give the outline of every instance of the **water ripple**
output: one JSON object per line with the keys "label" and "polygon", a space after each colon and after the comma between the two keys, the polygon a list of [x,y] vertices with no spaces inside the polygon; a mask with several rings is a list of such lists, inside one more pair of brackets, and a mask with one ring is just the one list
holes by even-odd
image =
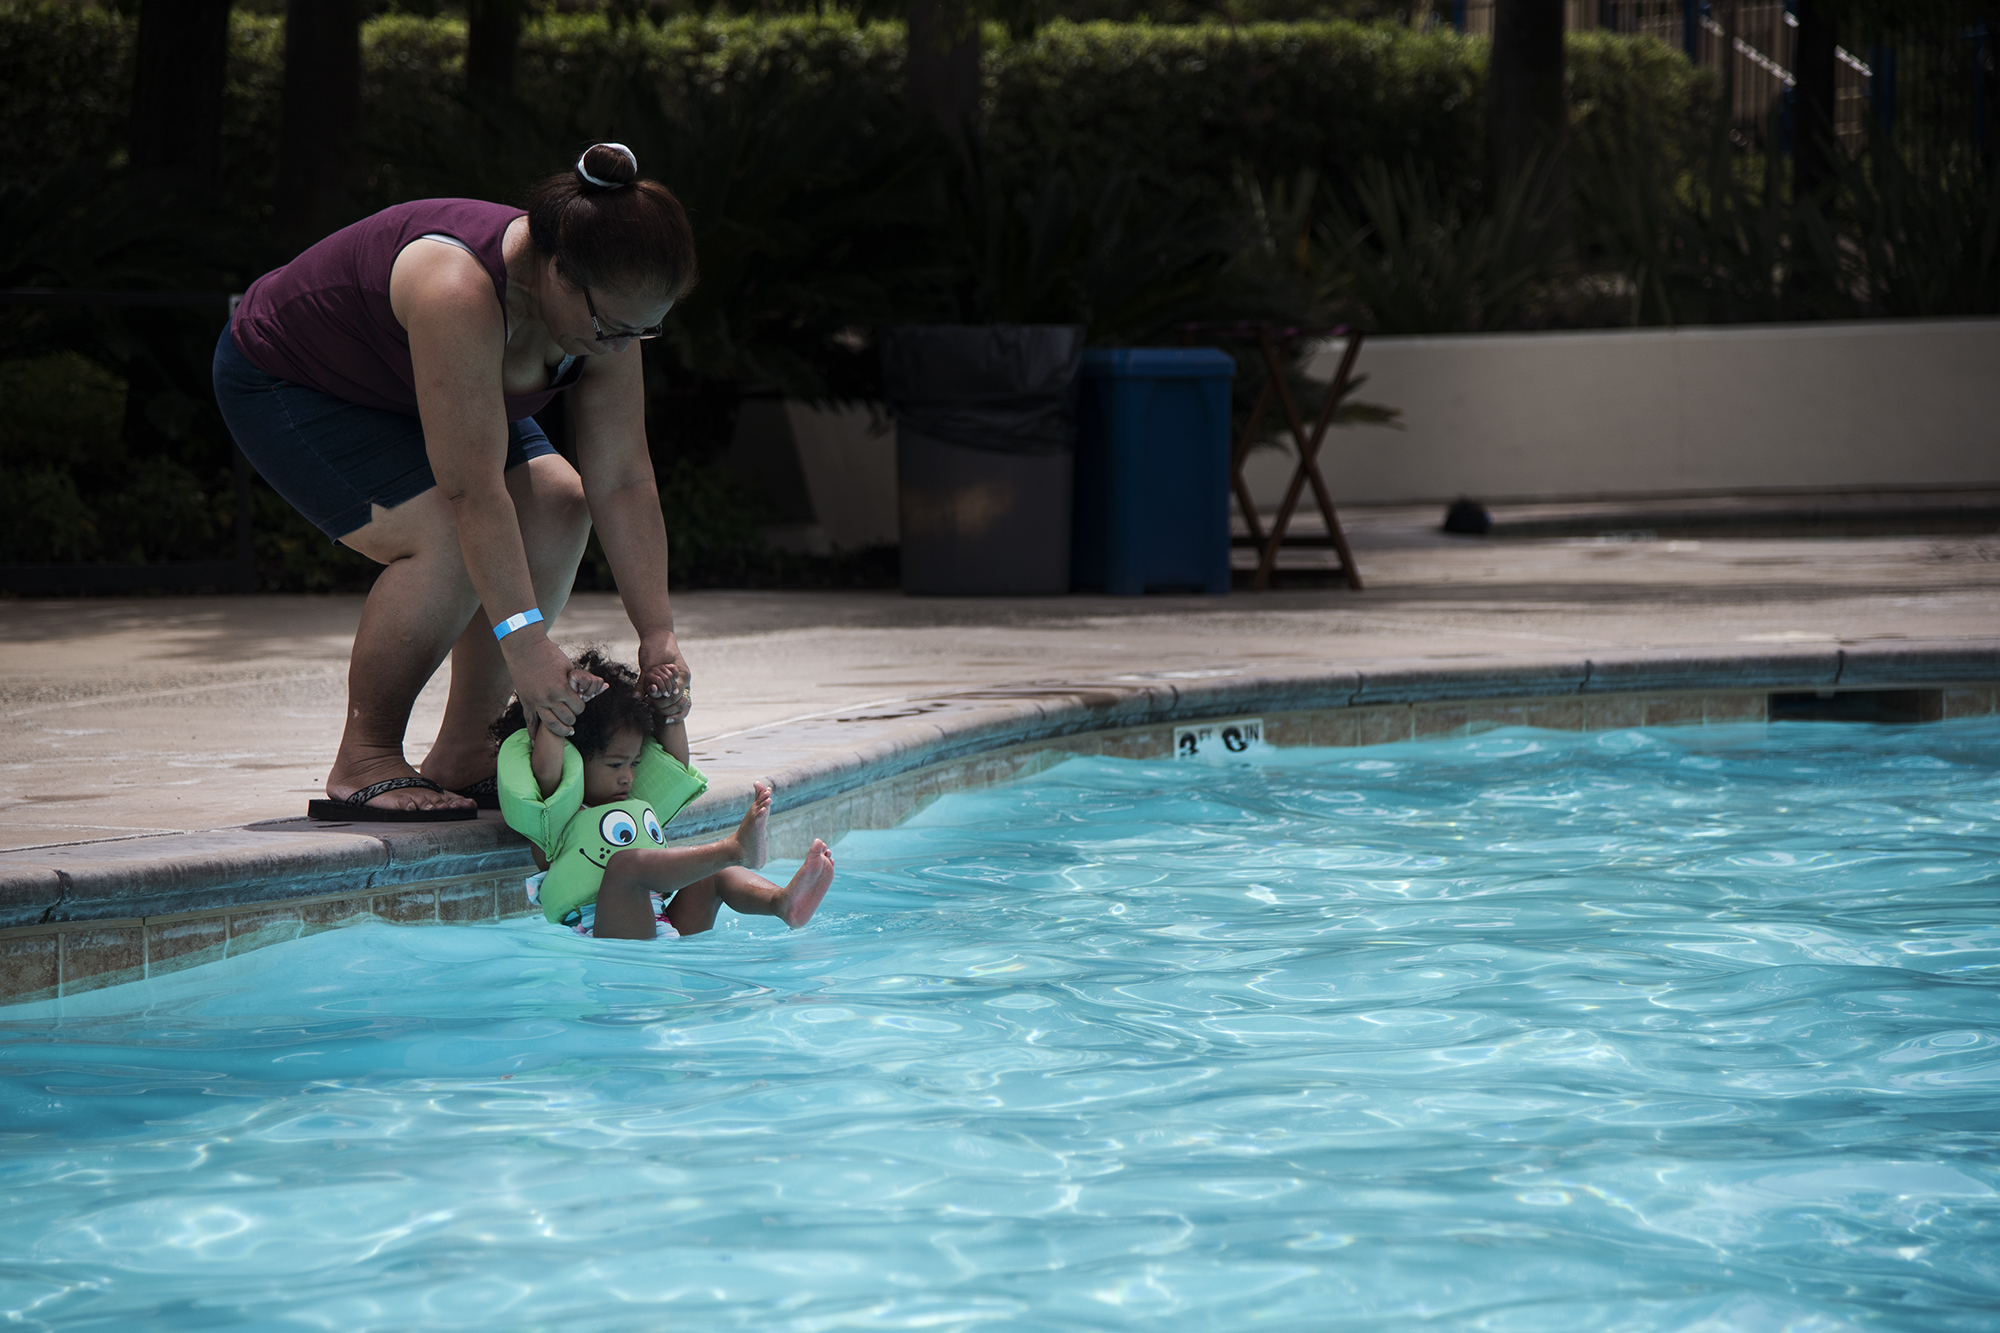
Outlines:
{"label": "water ripple", "polygon": [[361,925],[154,981],[6,1011],[0,1022],[0,1183],[14,1241],[0,1256],[0,1315],[25,1328],[279,1326],[338,1328],[1145,1330],[1987,1330],[2000,1299],[2000,723],[1901,728],[1807,726],[1563,735],[1525,731],[1343,751],[1273,751],[1230,766],[1076,759],[1022,783],[941,798],[902,827],[843,839],[840,884],[808,932],[728,916],[714,934],[661,946],[599,945],[531,922],[415,931]]}

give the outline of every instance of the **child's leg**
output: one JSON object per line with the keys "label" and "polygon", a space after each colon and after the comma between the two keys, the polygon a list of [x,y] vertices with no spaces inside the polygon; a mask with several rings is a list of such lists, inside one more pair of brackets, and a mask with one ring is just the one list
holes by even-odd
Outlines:
{"label": "child's leg", "polygon": [[651,909],[649,894],[675,895],[677,890],[748,862],[761,865],[766,855],[766,827],[771,801],[771,788],[762,782],[755,784],[753,799],[735,835],[697,847],[624,849],[611,857],[598,891],[593,935],[600,938],[651,939],[657,936],[657,924]]}
{"label": "child's leg", "polygon": [[[833,857],[823,842],[816,840],[800,868],[784,888],[741,866],[731,866],[683,888],[667,906],[664,916],[682,936],[700,933],[712,928],[719,906],[726,905],[738,913],[780,917],[792,929],[800,928],[810,920],[831,885],[834,873]],[[597,921],[603,922],[602,897]]]}

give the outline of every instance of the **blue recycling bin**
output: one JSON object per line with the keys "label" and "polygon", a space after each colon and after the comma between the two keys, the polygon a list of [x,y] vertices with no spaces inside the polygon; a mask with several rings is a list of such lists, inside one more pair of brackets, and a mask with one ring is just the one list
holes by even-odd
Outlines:
{"label": "blue recycling bin", "polygon": [[1138,595],[1150,589],[1195,588],[1216,595],[1230,588],[1231,389],[1236,363],[1217,348],[1086,349],[1083,358],[1073,490],[1072,583],[1078,587],[1101,587],[1110,594]]}

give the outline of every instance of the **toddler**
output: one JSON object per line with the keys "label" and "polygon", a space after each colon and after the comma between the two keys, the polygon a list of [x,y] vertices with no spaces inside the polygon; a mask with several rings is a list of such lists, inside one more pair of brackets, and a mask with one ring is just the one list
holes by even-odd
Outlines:
{"label": "toddler", "polygon": [[809,921],[833,881],[834,861],[823,841],[815,840],[800,869],[783,889],[754,872],[766,862],[771,787],[758,781],[749,809],[735,833],[714,843],[667,848],[663,826],[706,790],[707,780],[690,766],[678,689],[650,701],[640,695],[638,673],[591,650],[575,660],[575,667],[604,681],[606,688],[586,704],[567,740],[525,715],[517,698],[491,729],[500,744],[497,779],[505,822],[533,842],[542,875],[538,897],[546,918],[603,938],[653,939],[663,924],[671,936],[710,930],[720,903],[739,913],[777,916],[795,930]]}

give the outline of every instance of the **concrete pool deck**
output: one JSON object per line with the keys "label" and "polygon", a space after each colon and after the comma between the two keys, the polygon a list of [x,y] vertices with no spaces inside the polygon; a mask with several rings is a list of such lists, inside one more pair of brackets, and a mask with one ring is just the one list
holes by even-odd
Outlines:
{"label": "concrete pool deck", "polygon": [[[673,830],[685,836],[733,825],[752,777],[776,781],[781,854],[807,838],[890,823],[938,791],[1011,776],[1057,752],[1169,755],[1174,722],[1234,715],[1269,716],[1275,743],[1364,743],[1518,722],[1571,728],[1762,719],[1768,691],[1923,687],[1942,716],[1992,713],[2000,674],[2000,535],[1671,541],[1453,538],[1435,532],[1438,506],[1343,511],[1368,590],[1303,589],[1215,598],[908,599],[894,592],[677,594],[681,639],[696,673],[695,755],[713,789]],[[319,789],[342,722],[345,660],[360,598],[215,597],[0,602],[0,1000],[125,981],[352,919],[476,920],[518,912],[523,844],[491,817],[457,826],[310,825],[299,816]],[[585,594],[570,604],[557,637],[631,649],[615,596]],[[411,733],[417,759],[442,706],[442,679],[421,698]]]}

